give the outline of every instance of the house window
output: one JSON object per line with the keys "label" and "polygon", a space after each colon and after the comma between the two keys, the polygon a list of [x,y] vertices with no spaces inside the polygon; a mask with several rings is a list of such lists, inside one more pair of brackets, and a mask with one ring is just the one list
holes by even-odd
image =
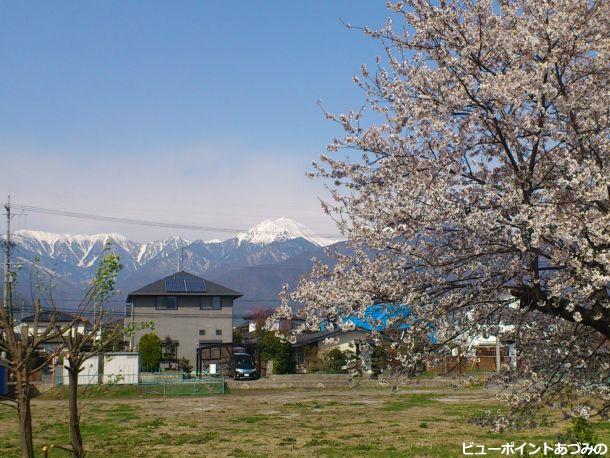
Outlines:
{"label": "house window", "polygon": [[201,309],[209,309],[220,310],[222,306],[221,303],[221,297],[219,296],[203,296],[205,297],[201,297],[200,308]]}
{"label": "house window", "polygon": [[206,333],[205,329],[200,329],[199,331],[199,335],[202,336],[206,335]]}
{"label": "house window", "polygon": [[216,336],[221,336],[222,334],[222,330],[218,329],[216,331]]}
{"label": "house window", "polygon": [[177,303],[177,297],[175,296],[161,296],[157,297],[157,302],[156,309],[165,310],[174,310],[178,308]]}
{"label": "house window", "polygon": [[221,308],[221,297],[219,296],[213,296],[212,299],[212,308],[216,310],[222,309]]}

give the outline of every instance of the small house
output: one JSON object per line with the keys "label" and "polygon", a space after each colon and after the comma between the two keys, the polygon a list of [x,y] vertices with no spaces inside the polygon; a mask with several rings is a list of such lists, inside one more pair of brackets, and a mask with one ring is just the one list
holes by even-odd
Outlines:
{"label": "small house", "polygon": [[361,343],[372,339],[373,333],[386,342],[392,341],[408,328],[408,324],[404,323],[404,319],[410,315],[409,307],[386,304],[375,304],[368,307],[361,316],[348,316],[342,320],[342,327],[329,330],[324,324],[321,331],[317,332],[300,334],[293,345],[294,349],[297,372],[309,372],[317,366],[319,358],[323,352],[334,349],[359,355]]}
{"label": "small house", "polygon": [[135,350],[142,335],[151,332],[156,333],[165,345],[164,352],[175,358],[185,358],[195,367],[198,347],[213,344],[232,343],[233,302],[242,295],[239,292],[184,271],[180,271],[151,283],[128,294],[127,300],[126,323],[133,322],[137,323],[150,321],[154,323],[154,329],[140,329],[131,338],[130,346]]}
{"label": "small house", "polygon": [[[70,332],[80,334],[84,334],[90,331],[92,327],[91,323],[84,318],[79,316],[75,313],[74,314],[50,309],[41,311],[37,315],[33,314],[20,319],[19,332],[27,333],[31,336],[40,336],[46,331],[51,323],[57,329],[62,329],[70,326]],[[47,353],[53,353],[64,344],[62,338],[63,337],[59,336],[42,344],[41,350]]]}

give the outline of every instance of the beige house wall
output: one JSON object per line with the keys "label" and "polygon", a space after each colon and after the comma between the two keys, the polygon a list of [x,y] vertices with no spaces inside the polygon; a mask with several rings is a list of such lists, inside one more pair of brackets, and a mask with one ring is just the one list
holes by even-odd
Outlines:
{"label": "beige house wall", "polygon": [[337,335],[332,337],[333,341],[325,344],[324,341],[320,341],[318,345],[319,351],[321,352],[336,348],[342,351],[349,351],[355,353],[356,351],[356,344],[359,339],[368,337],[370,334],[365,331],[359,330],[353,330],[340,333]]}
{"label": "beige house wall", "polygon": [[[154,325],[154,330],[146,329],[137,331],[134,337],[134,343],[136,347],[142,335],[153,332],[162,340],[169,336],[172,340],[178,341],[177,358],[187,358],[192,366],[196,367],[196,350],[200,341],[219,341],[225,343],[232,343],[232,320],[233,310],[231,297],[222,297],[222,308],[217,310],[199,308],[199,297],[181,297],[178,309],[168,310],[156,309],[156,296],[149,297],[138,297],[134,299],[134,323],[153,321]],[[200,335],[200,330],[204,330],[206,335]],[[131,317],[127,317],[125,321],[130,322]],[[221,335],[216,335],[217,330],[221,331]]]}

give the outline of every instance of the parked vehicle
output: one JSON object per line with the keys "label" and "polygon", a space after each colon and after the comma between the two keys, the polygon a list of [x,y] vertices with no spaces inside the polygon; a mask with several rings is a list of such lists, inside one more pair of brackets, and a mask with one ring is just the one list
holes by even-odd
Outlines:
{"label": "parked vehicle", "polygon": [[257,372],[256,366],[251,355],[247,353],[243,353],[234,353],[231,364],[231,374],[235,380],[246,379],[255,379],[259,377],[259,375]]}
{"label": "parked vehicle", "polygon": [[265,375],[266,366],[261,364],[260,355],[255,345],[235,345],[231,343],[208,343],[210,344],[200,345],[197,349],[196,374],[199,376],[203,374],[221,374],[227,377],[232,377],[236,379],[257,379]]}

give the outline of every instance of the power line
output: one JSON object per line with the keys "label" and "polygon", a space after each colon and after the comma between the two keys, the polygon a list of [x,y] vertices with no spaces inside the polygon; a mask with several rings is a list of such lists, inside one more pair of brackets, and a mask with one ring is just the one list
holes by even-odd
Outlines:
{"label": "power line", "polygon": [[[166,317],[205,318],[247,318],[251,316],[253,312],[245,313],[217,313],[207,316],[201,313],[178,313],[174,312],[166,313],[168,311],[160,310],[150,307],[152,311],[146,311],[138,310],[137,316],[141,318],[152,317]],[[83,316],[97,316],[101,313],[92,311],[94,310],[68,308],[62,307],[42,307],[39,312],[62,312],[76,314]],[[103,313],[104,317],[126,317],[125,310],[111,310],[105,309]],[[36,307],[29,305],[15,306],[16,310],[31,311],[33,314],[36,310]],[[212,309],[202,309],[201,312],[216,311]]]}
{"label": "power line", "polygon": [[[244,300],[236,299],[235,302],[241,302],[239,303],[248,302],[280,302],[280,299],[246,299]],[[55,298],[55,302],[84,302],[84,299],[66,299],[57,297],[59,298]],[[108,300],[102,301],[105,303],[119,303],[124,304],[127,302],[123,300],[114,299],[112,300]]]}
{"label": "power line", "polygon": [[196,230],[214,232],[238,232],[243,229],[213,227],[207,226],[189,225],[134,219],[90,214],[52,209],[18,204],[13,205],[25,211],[81,219],[94,220],[127,224],[150,226],[189,230]]}
{"label": "power line", "polygon": [[[53,209],[19,204],[12,204],[12,206],[22,210],[37,213],[74,218],[128,224],[178,229],[203,231],[233,233],[245,231],[247,229],[177,224],[171,223],[91,214]],[[157,316],[162,317],[201,317],[201,314],[184,314],[170,313],[155,310],[155,311],[146,312],[145,316],[149,317],[153,317]],[[252,299],[237,299],[235,303],[275,303],[280,302],[280,299],[264,299],[254,298]],[[214,317],[221,318],[247,318],[251,314],[215,314]],[[20,247],[15,246],[16,251],[26,260],[33,264],[39,264],[36,260],[31,259]],[[70,302],[79,303],[83,301],[82,299],[66,298],[57,297],[56,301],[62,303]],[[103,302],[107,304],[112,303],[125,304],[125,300],[110,299]],[[53,310],[69,312],[78,312],[78,310],[67,308],[60,308],[54,307]],[[106,312],[107,314],[119,317],[125,317],[124,311],[118,312]],[[337,238],[338,234],[312,234],[313,235],[331,238]],[[35,310],[33,306],[20,306],[22,312],[27,309]],[[301,269],[286,267],[281,270],[301,271]],[[263,269],[273,270],[273,267],[257,266],[253,266]],[[46,273],[49,273],[46,268]]]}
{"label": "power line", "polygon": [[[249,229],[206,226],[200,225],[189,225],[156,221],[118,217],[60,210],[33,206],[21,204],[13,204],[13,206],[24,211],[73,218],[136,225],[152,227],[211,232],[234,233],[247,231]],[[340,238],[340,234],[324,234],[312,233],[311,235],[330,238]]]}

